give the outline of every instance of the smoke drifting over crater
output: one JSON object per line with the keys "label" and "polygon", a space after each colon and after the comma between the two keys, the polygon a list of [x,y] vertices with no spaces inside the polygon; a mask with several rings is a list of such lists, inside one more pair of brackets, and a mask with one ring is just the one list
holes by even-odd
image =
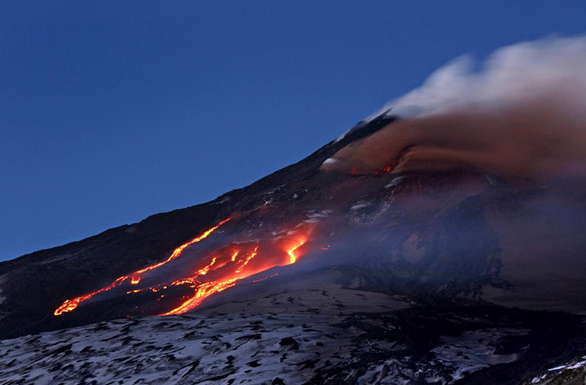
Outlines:
{"label": "smoke drifting over crater", "polygon": [[416,171],[438,171],[461,168],[492,174],[510,179],[529,179],[542,182],[560,178],[586,178],[586,37],[553,39],[516,45],[499,50],[487,59],[482,69],[474,72],[470,58],[461,58],[434,73],[422,87],[390,103],[380,112],[384,115],[395,115],[405,118],[360,141],[354,142],[337,152],[330,161],[323,164],[322,169],[368,173],[387,170],[397,173]]}

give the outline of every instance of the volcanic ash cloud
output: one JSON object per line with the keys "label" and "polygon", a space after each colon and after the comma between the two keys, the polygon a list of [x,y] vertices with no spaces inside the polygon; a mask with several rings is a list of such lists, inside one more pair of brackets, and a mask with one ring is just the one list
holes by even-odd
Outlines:
{"label": "volcanic ash cloud", "polygon": [[562,178],[586,179],[586,37],[573,38],[560,38],[520,44],[501,49],[490,56],[479,71],[474,71],[472,61],[467,57],[459,59],[432,74],[422,87],[390,103],[378,114],[397,115],[405,120],[393,123],[374,134],[341,150],[321,167],[329,172],[335,170],[368,173],[386,169],[391,166],[394,172],[442,171],[459,168],[470,169],[512,179],[529,179],[541,182]]}

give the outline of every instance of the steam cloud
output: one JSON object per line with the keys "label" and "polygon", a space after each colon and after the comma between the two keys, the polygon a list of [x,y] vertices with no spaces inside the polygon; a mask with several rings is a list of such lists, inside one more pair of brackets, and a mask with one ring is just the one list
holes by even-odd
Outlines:
{"label": "steam cloud", "polygon": [[542,182],[558,178],[575,178],[586,179],[586,37],[571,38],[555,38],[515,45],[501,49],[490,56],[479,71],[472,71],[473,63],[469,57],[461,58],[432,74],[422,87],[388,104],[380,113],[399,116],[407,119],[392,124],[359,142],[354,142],[341,150],[321,167],[325,170],[351,171],[369,173],[393,165],[395,173],[415,171],[439,171],[457,168],[473,169],[511,179],[526,178]]}

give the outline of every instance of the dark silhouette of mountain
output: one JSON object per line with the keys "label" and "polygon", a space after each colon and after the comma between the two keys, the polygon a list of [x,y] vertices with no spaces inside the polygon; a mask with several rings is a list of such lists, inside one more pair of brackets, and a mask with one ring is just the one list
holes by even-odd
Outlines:
{"label": "dark silhouette of mountain", "polygon": [[211,202],[152,216],[136,224],[120,226],[84,240],[53,248],[32,253],[13,260],[0,263],[0,286],[3,300],[0,304],[0,337],[10,337],[104,320],[125,317],[129,311],[127,305],[119,308],[109,306],[89,314],[70,314],[66,317],[54,317],[53,312],[65,299],[91,292],[123,275],[165,259],[177,247],[235,212],[244,212],[264,203],[264,193],[276,188],[308,179],[317,172],[323,162],[346,144],[372,133],[394,119],[381,118],[365,126],[359,125],[344,139],[326,145],[305,159],[272,174],[245,188],[232,191]]}

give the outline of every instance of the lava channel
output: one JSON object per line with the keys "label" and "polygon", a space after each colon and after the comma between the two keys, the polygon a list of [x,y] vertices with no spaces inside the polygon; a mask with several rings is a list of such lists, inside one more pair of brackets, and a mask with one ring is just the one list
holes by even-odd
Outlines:
{"label": "lava channel", "polygon": [[151,271],[160,267],[177,258],[181,255],[185,248],[206,238],[221,226],[230,220],[232,218],[227,218],[219,223],[215,226],[207,230],[199,236],[184,244],[175,249],[171,255],[165,260],[156,264],[148,266],[131,274],[122,276],[118,278],[109,285],[91,293],[74,298],[65,300],[62,305],[57,308],[54,312],[54,316],[58,316],[64,313],[74,311],[79,305],[79,304],[93,297],[98,294],[108,291],[122,284],[129,279],[131,284],[138,284],[145,273]]}
{"label": "lava channel", "polygon": [[[167,289],[172,286],[181,286],[186,285],[193,289],[193,295],[183,299],[179,305],[160,315],[174,315],[184,313],[200,305],[206,298],[236,285],[239,281],[268,270],[274,267],[295,264],[303,252],[299,250],[306,243],[311,229],[300,229],[284,238],[234,243],[222,247],[210,253],[206,253],[197,266],[193,267],[180,278],[168,283],[153,286],[127,290],[125,294],[129,295],[145,291],[159,292]],[[194,239],[178,247],[165,261],[149,266],[130,274],[120,277],[109,285],[91,293],[65,301],[54,313],[55,316],[75,310],[81,302],[88,300],[96,295],[113,289],[120,286],[126,282],[130,285],[140,284],[142,276],[150,271],[154,270],[179,257],[189,245],[203,240],[219,227],[230,219],[226,219]]]}
{"label": "lava channel", "polygon": [[[215,253],[209,264],[198,270],[194,276],[176,281],[170,285],[188,284],[195,289],[194,295],[175,308],[161,315],[173,315],[182,314],[197,307],[206,299],[212,295],[223,291],[234,286],[241,280],[278,266],[293,264],[298,260],[297,250],[307,242],[307,237],[297,235],[283,242],[271,242],[259,244],[252,242],[227,246]],[[207,281],[203,281],[204,274],[208,276]]]}

